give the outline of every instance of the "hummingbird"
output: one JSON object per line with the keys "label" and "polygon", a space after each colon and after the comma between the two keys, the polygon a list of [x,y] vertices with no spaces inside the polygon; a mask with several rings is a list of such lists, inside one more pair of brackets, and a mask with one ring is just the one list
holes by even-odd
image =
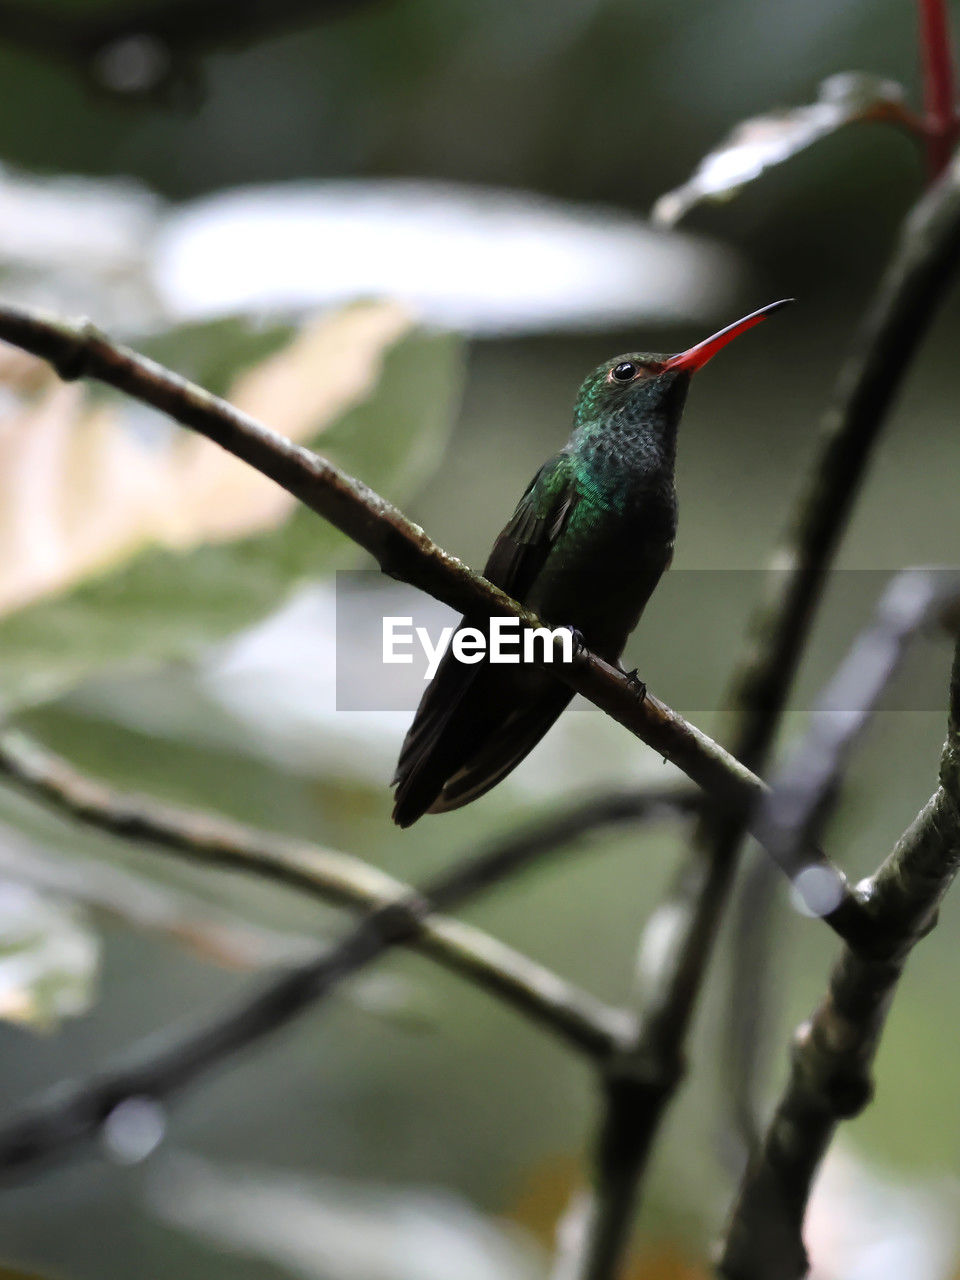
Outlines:
{"label": "hummingbird", "polygon": [[[483,571],[485,577],[553,627],[569,626],[576,638],[608,662],[616,663],[673,554],[678,508],[674,478],[677,432],[692,375],[732,340],[793,300],[786,298],[755,311],[679,354],[626,353],[607,361],[587,376],[577,395],[570,441],[539,468],[495,543]],[[458,661],[451,643],[425,692],[402,746],[392,784],[395,788],[394,822],[405,828],[425,814],[454,810],[482,796],[512,771],[543,737],[569,703],[574,692],[542,665]],[[489,618],[467,616],[458,625],[489,630]]]}

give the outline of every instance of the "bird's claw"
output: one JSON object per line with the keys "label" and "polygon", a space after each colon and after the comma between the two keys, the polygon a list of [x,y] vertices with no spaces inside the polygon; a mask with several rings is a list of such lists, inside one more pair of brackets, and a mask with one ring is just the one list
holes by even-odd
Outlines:
{"label": "bird's claw", "polygon": [[637,698],[638,702],[642,703],[646,699],[647,689],[645,683],[638,677],[638,667],[632,670],[624,673],[631,690]]}
{"label": "bird's claw", "polygon": [[582,632],[572,625],[567,624],[566,629],[570,631],[573,643],[573,660],[578,659],[586,648],[586,642]]}

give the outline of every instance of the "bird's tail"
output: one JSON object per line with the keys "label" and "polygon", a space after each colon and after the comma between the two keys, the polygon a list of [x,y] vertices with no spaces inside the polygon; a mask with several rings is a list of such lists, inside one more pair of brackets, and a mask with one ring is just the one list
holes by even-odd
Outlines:
{"label": "bird's tail", "polygon": [[496,785],[520,763],[546,734],[571,700],[573,691],[557,683],[535,701],[514,711],[488,735],[460,769],[451,776],[428,809],[430,813],[448,812],[463,806],[480,797]]}
{"label": "bird's tail", "polygon": [[570,701],[573,692],[551,679],[531,699],[529,688],[521,692],[502,677],[493,679],[490,669],[475,669],[460,683],[459,697],[444,700],[428,693],[403,746],[394,781],[395,790],[394,822],[405,828],[427,812],[438,813],[458,808],[485,793],[516,767],[546,733]]}

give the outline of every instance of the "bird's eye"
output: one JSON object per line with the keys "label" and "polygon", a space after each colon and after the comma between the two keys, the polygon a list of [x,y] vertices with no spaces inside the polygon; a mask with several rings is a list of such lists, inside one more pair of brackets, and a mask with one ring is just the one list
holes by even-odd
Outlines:
{"label": "bird's eye", "polygon": [[625,361],[619,363],[611,369],[611,374],[613,379],[618,382],[625,383],[632,381],[638,373],[638,367],[633,361]]}

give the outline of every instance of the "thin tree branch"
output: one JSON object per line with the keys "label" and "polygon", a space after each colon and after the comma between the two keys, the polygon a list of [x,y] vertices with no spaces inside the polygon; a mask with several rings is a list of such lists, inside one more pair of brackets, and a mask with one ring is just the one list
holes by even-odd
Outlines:
{"label": "thin tree branch", "polygon": [[[738,907],[730,988],[734,1004],[750,1007],[754,1034],[745,1039],[736,1029],[745,1022],[740,1009],[733,1009],[726,1025],[731,1029],[729,1084],[736,1130],[741,1132],[746,1150],[751,1150],[756,1132],[753,1090],[757,1063],[744,1060],[737,1050],[738,1043],[754,1052],[764,1039],[760,1029],[765,1003],[759,987],[771,970],[761,959],[769,948],[770,913],[773,907],[774,880],[768,863],[761,862],[752,867]],[[930,180],[936,181],[949,163],[960,134],[960,116],[957,109],[955,63],[947,0],[917,0],[925,108],[917,135],[926,142]],[[773,621],[779,602],[784,620],[792,627],[792,616],[803,616],[803,596],[816,600],[821,592],[814,579],[805,586],[801,572],[809,546],[801,531],[789,536],[773,565],[787,564],[787,582],[775,585],[770,601],[754,625],[755,648],[748,651],[734,690],[734,706],[742,690],[750,697],[753,679],[762,691],[766,679],[763,666],[766,633],[770,657],[775,660],[781,648]],[[860,464],[868,462],[876,427],[882,425],[883,413],[871,429],[869,405],[857,391],[856,365],[847,379],[852,395],[837,397],[838,412],[826,424],[828,445],[842,442],[846,422],[850,428],[848,448],[836,451],[856,463],[857,436],[863,453]],[[732,741],[744,750],[737,753],[762,772],[772,735],[764,742],[762,715],[754,721],[755,749],[749,745],[750,721],[744,719]],[[822,486],[815,480],[797,514],[793,530],[815,532],[817,525],[815,495]],[[846,525],[846,512],[843,505],[837,506],[838,532]],[[825,566],[833,556],[828,540],[821,533],[820,546],[826,546]],[[786,687],[792,684],[793,670],[786,668]],[[944,283],[951,281],[956,268],[950,268]],[[895,366],[893,394],[900,373]],[[775,710],[772,728],[779,722],[779,711]],[[828,503],[833,497],[826,488],[822,489]],[[923,337],[922,315],[917,340]],[[886,343],[887,351],[895,350],[895,343]],[[940,299],[935,290],[932,309]],[[905,358],[908,365],[913,353],[906,351]],[[801,634],[798,653],[804,648]]]}
{"label": "thin tree branch", "polygon": [[924,89],[925,127],[929,170],[932,178],[937,178],[947,165],[960,135],[960,119],[957,100],[955,63],[947,0],[917,0],[920,29],[920,47]]}
{"label": "thin tree branch", "polygon": [[[909,643],[917,633],[933,624],[957,632],[958,577],[929,570],[906,570],[896,576],[885,591],[872,621],[858,636],[812,712],[810,727],[777,773],[756,817],[755,830],[796,884],[804,880],[803,846],[821,830],[841,786],[844,769],[854,746],[874,714],[886,688],[900,666]],[[772,905],[773,882],[767,861],[754,864],[742,885],[732,962],[731,987],[739,996],[731,1010],[727,1035],[732,1107],[735,1128],[751,1152],[758,1145],[759,1133],[754,1097],[761,1055],[766,1055],[765,1004],[772,960],[764,923]],[[816,897],[816,873],[808,887]]]}
{"label": "thin tree branch", "polygon": [[264,970],[305,958],[316,950],[316,937],[257,926],[196,896],[157,884],[90,858],[60,858],[35,844],[16,839],[10,830],[4,830],[0,848],[0,881],[27,885],[49,895],[78,904],[96,918],[112,920],[139,932],[152,933],[186,947],[206,961],[234,970]]}
{"label": "thin tree branch", "polygon": [[[823,443],[780,552],[775,556],[770,597],[753,620],[745,658],[733,681],[733,748],[735,756],[757,771],[764,769],[831,564],[881,429],[918,347],[954,280],[960,260],[960,163],[955,157],[939,181],[913,208],[865,320],[855,355],[842,371],[833,403],[823,422]],[[583,1216],[594,1228],[580,1234],[576,1257],[563,1274],[573,1280],[607,1280],[615,1274],[627,1242],[639,1184],[664,1111],[682,1079],[685,1047],[691,1022],[735,876],[741,844],[750,824],[740,815],[719,809],[704,812],[663,918],[671,922],[669,945],[659,947],[660,961],[644,1016],[635,1058],[647,1081],[636,1086],[629,1104],[608,1097],[600,1132],[607,1132],[617,1120],[615,1109],[634,1111],[634,1123],[620,1125],[625,1136],[609,1160],[602,1137],[595,1162],[595,1184]]]}
{"label": "thin tree branch", "polygon": [[859,1114],[872,1097],[871,1069],[893,996],[910,951],[935,923],[939,904],[960,869],[960,650],[957,646],[951,679],[949,727],[940,766],[940,785],[875,875],[860,888],[877,926],[878,943],[872,955],[845,948],[833,969],[826,997],[810,1019],[796,1031],[790,1077],[759,1150],[747,1170],[727,1234],[718,1271],[728,1280],[801,1280],[809,1266],[800,1234],[812,1181],[839,1122]]}
{"label": "thin tree branch", "polygon": [[480,985],[591,1056],[608,1056],[633,1039],[634,1018],[627,1012],[610,1008],[478,930],[438,914],[601,827],[688,811],[699,801],[672,786],[647,793],[612,793],[594,798],[495,843],[439,876],[423,895],[352,857],[249,829],[208,815],[181,811],[106,788],[20,734],[0,733],[0,771],[10,782],[65,816],[123,838],[142,840],[193,861],[259,874],[343,905],[375,907],[341,943],[291,969],[234,1008],[179,1035],[164,1032],[138,1047],[126,1060],[78,1084],[59,1087],[0,1128],[0,1177],[10,1178],[37,1161],[63,1156],[80,1142],[93,1136],[116,1105],[128,1098],[144,1095],[165,1100],[209,1070],[282,1028],[338,984],[395,945],[410,945]]}
{"label": "thin tree branch", "polygon": [[[439,907],[451,907],[479,883],[489,883],[483,866],[500,858],[499,850],[476,859],[455,876],[445,875],[425,895],[411,891],[370,912],[341,942],[296,968],[288,969],[269,985],[225,1012],[179,1034],[166,1032],[139,1045],[127,1059],[85,1081],[59,1086],[0,1128],[0,1177],[12,1178],[37,1162],[65,1156],[82,1141],[92,1138],[115,1107],[129,1098],[146,1096],[163,1102],[206,1073],[280,1030],[342,982],[394,946],[413,943],[426,930]],[[604,1037],[607,1049],[614,1038],[609,1029]],[[451,938],[444,939],[444,954],[451,949]],[[539,990],[533,998],[539,1009],[542,1003]],[[462,949],[463,934],[452,943]],[[479,956],[480,966],[488,965],[488,957]],[[596,1048],[596,1029],[591,1034]]]}
{"label": "thin tree branch", "polygon": [[369,914],[345,939],[304,964],[284,971],[279,977],[226,1011],[178,1032],[166,1030],[147,1039],[117,1063],[80,1082],[66,1080],[0,1127],[0,1178],[11,1181],[37,1163],[65,1157],[81,1143],[95,1137],[104,1121],[121,1102],[142,1096],[162,1103],[209,1071],[279,1031],[338,984],[392,947],[412,940],[431,911],[425,899],[413,896]]}
{"label": "thin tree branch", "polygon": [[900,666],[912,638],[934,621],[954,626],[959,595],[956,574],[941,575],[929,570],[906,570],[896,576],[886,590],[869,625],[859,635],[814,707],[809,728],[779,771],[758,810],[753,831],[794,883],[802,882],[806,872],[805,847],[819,836],[854,746],[877,709],[886,688]]}
{"label": "thin tree branch", "polygon": [[[439,546],[389,502],[321,456],[286,439],[224,401],[152,361],[110,341],[86,321],[71,322],[31,309],[3,305],[0,309],[0,338],[48,361],[65,380],[90,376],[160,411],[211,440],[267,476],[373,556],[385,573],[423,590],[459,612],[512,615],[534,628],[540,620]],[[572,663],[555,662],[552,671],[652,746],[711,794],[736,806],[754,802],[763,788],[759,780],[716,744],[650,694],[638,699],[635,686],[617,669],[582,647]],[[553,656],[562,657],[559,641]]]}
{"label": "thin tree branch", "polygon": [[[842,372],[833,405],[824,419],[822,448],[781,547],[772,558],[770,595],[753,620],[743,661],[733,680],[730,702],[735,711],[731,750],[758,772],[763,772],[833,558],[881,431],[915,355],[956,279],[960,246],[960,179],[957,157],[911,212],[866,320],[857,352]],[[694,857],[710,857],[728,866],[731,883],[744,833],[743,823],[722,816],[702,819],[695,835]],[[766,945],[758,935],[766,928],[773,895],[773,879],[762,865],[756,869],[749,904],[753,957]],[[733,1059],[731,1089],[736,1113],[746,1115],[755,1105],[746,1092],[753,1076]],[[732,997],[761,1008],[761,1002],[749,988],[733,986]],[[751,985],[760,980],[766,966],[752,965]]]}
{"label": "thin tree branch", "polygon": [[842,371],[833,406],[824,419],[822,446],[781,549],[773,556],[770,597],[752,622],[748,650],[733,683],[734,729],[732,736],[737,756],[762,768],[799,663],[829,569],[879,435],[918,348],[955,279],[960,259],[960,164],[955,160],[941,181],[919,201],[906,222],[897,247],[866,318],[855,355]]}
{"label": "thin tree branch", "polygon": [[[770,596],[753,620],[744,660],[734,678],[730,702],[734,709],[733,751],[755,769],[764,769],[813,621],[828,572],[879,435],[916,352],[954,280],[960,260],[960,163],[955,159],[940,181],[919,201],[905,223],[900,239],[865,321],[856,353],[843,369],[832,407],[824,417],[822,446],[782,546],[773,559]],[[663,1005],[682,1042],[736,868],[745,825],[739,818],[716,813],[701,818],[685,877],[700,906],[678,962],[675,995]]]}
{"label": "thin tree branch", "polygon": [[[387,574],[421,589],[461,613],[514,615],[528,628],[542,625],[537,617],[436,544],[392,504],[324,458],[282,436],[217,397],[128,348],[113,343],[87,321],[69,322],[36,309],[0,306],[0,338],[48,361],[65,380],[92,377],[146,403],[208,438],[270,478],[370,553]],[[624,673],[581,646],[570,663],[563,662],[559,636],[553,647],[551,672],[673,763],[722,806],[741,816],[745,826],[765,789],[762,781],[729,753],[648,691],[638,698],[635,685]],[[860,909],[841,872],[831,866],[822,851],[810,850],[810,857],[826,868],[837,885],[838,907],[823,917],[840,937],[853,939],[862,922]]]}
{"label": "thin tree branch", "polygon": [[[139,796],[118,792],[77,771],[69,763],[16,732],[0,733],[0,776],[64,816],[126,840],[144,842],[186,860],[263,877],[337,905],[374,911],[409,901],[415,890],[358,858],[304,842],[266,833],[204,813],[182,810]],[[524,955],[466,923],[432,913],[409,943],[413,948],[493,994],[589,1056],[607,1057],[632,1037],[634,1018],[627,1011],[611,1008]],[[585,835],[607,827],[650,820],[671,812],[690,812],[696,797],[671,787],[645,793],[614,793],[596,797],[496,842],[462,864],[435,885],[440,897],[461,901],[517,872],[547,854],[555,854]]]}

